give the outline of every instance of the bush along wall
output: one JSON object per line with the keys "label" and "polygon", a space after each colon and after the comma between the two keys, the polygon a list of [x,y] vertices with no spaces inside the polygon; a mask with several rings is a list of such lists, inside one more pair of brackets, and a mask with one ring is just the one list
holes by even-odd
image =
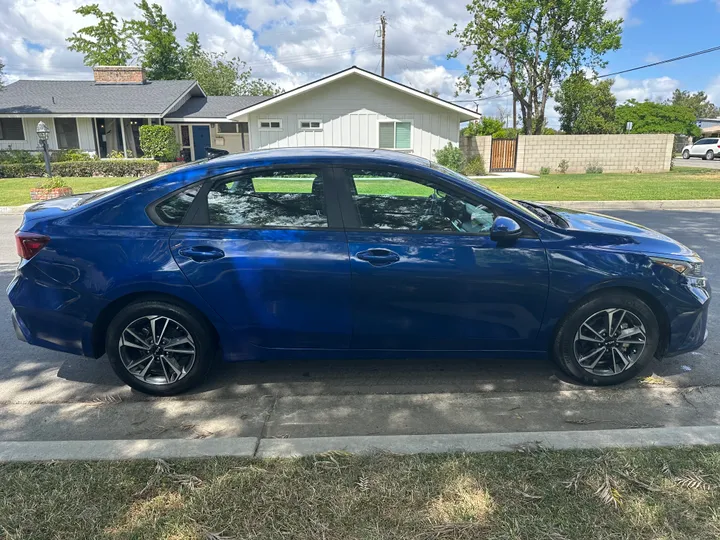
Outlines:
{"label": "bush along wall", "polygon": [[[51,164],[51,170],[53,175],[65,177],[91,177],[95,176],[106,177],[139,177],[148,175],[158,171],[158,161],[146,159],[123,159],[121,160],[104,160],[57,162]],[[45,175],[45,168],[43,163],[24,163],[20,164],[0,164],[0,178],[33,177],[39,177]]]}

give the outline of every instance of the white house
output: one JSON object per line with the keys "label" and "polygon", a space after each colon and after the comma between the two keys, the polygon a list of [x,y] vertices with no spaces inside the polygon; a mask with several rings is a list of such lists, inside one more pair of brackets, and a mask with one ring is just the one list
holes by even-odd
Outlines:
{"label": "white house", "polygon": [[233,153],[265,148],[305,146],[346,146],[395,149],[432,159],[434,151],[449,143],[458,144],[460,122],[481,118],[480,114],[356,67],[347,69],[276,96],[206,96],[196,81],[147,81],[140,67],[100,67],[94,69],[95,81],[21,81],[8,85],[0,95],[0,148],[36,150],[39,145],[34,131],[38,121],[43,120],[51,129],[50,148],[79,148],[105,157],[113,150],[140,155],[138,127],[146,123],[160,123],[174,126],[185,160],[204,158],[207,146],[227,149]]}

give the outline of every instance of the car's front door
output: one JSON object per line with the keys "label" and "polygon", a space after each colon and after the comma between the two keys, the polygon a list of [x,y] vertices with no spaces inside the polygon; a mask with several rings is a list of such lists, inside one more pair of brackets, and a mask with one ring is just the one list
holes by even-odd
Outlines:
{"label": "car's front door", "polygon": [[707,148],[709,148],[708,139],[701,139],[692,145],[690,152],[692,156],[704,156],[706,152]]}
{"label": "car's front door", "polygon": [[352,347],[359,349],[454,350],[534,350],[548,295],[548,263],[542,243],[530,230],[511,245],[501,246],[490,239],[489,231],[498,212],[474,195],[449,189],[434,177],[410,176],[401,170],[359,169],[341,169],[346,188],[339,191],[348,238],[352,277],[353,332]]}
{"label": "car's front door", "polygon": [[256,172],[232,174],[205,183],[184,222],[171,237],[170,245],[174,258],[193,286],[223,319],[236,329],[238,342],[268,348],[348,348],[351,334],[350,307],[350,273],[347,243],[329,169],[309,167],[305,168],[267,168]]}

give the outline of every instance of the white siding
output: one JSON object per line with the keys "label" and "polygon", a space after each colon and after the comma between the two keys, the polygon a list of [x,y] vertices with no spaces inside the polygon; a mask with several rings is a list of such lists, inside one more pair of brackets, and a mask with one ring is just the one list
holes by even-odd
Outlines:
{"label": "white siding", "polygon": [[[23,124],[25,141],[0,141],[0,149],[9,149],[17,150],[40,151],[39,140],[36,131],[37,125],[41,120],[47,125],[50,130],[49,144],[48,145],[51,150],[58,149],[57,140],[55,127],[53,118],[33,117],[23,117]],[[76,118],[80,149],[89,152],[95,153],[95,141],[91,118]]]}
{"label": "white siding", "polygon": [[[378,148],[378,123],[387,120],[411,121],[413,125],[412,132],[412,154],[433,159],[433,152],[451,142],[458,146],[460,114],[359,76],[349,76],[283,102],[269,106],[249,115],[250,144],[253,149],[306,146],[344,146]],[[284,123],[281,131],[260,131],[258,123],[259,119],[278,118]],[[324,128],[320,131],[301,131],[298,126],[298,119],[322,120]]]}

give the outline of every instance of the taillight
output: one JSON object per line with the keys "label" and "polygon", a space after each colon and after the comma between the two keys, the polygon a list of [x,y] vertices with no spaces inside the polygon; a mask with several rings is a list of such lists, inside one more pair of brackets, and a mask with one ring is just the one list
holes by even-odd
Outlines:
{"label": "taillight", "polygon": [[22,259],[29,260],[34,256],[48,244],[51,239],[47,236],[38,234],[16,231],[15,236],[17,253]]}

